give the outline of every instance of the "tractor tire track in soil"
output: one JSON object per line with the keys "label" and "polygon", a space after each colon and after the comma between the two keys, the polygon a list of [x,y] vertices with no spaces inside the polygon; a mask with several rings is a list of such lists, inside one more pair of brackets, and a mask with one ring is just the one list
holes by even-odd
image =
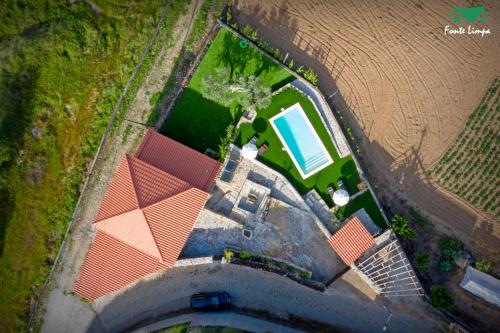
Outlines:
{"label": "tractor tire track in soil", "polygon": [[402,199],[424,211],[443,229],[453,233],[478,251],[481,244],[500,249],[500,222],[498,218],[480,211],[436,183],[428,175],[462,131],[469,115],[475,110],[492,81],[500,72],[497,54],[500,49],[500,36],[494,27],[500,20],[500,4],[488,3],[489,21],[485,26],[493,31],[485,37],[474,35],[444,35],[444,26],[451,23],[448,15],[456,5],[452,2],[416,1],[317,1],[282,0],[270,2],[255,0],[244,0],[235,3],[236,19],[241,25],[250,24],[274,47],[278,47],[298,63],[318,72],[319,86],[327,96],[339,90],[332,101],[361,140],[365,162],[376,178],[381,201],[387,205],[397,207]]}

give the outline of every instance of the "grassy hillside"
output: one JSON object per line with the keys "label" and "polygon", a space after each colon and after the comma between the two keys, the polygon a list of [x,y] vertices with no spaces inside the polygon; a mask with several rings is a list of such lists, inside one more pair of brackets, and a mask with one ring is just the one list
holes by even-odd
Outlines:
{"label": "grassy hillside", "polygon": [[[158,0],[124,1],[89,1],[72,4],[68,1],[0,1],[0,12],[4,14],[0,23],[0,261],[0,321],[3,331],[19,331],[23,329],[26,316],[50,269],[78,196],[80,185],[98,144],[114,105],[156,26],[167,1]],[[177,15],[187,1],[178,0],[168,9],[171,16]]]}

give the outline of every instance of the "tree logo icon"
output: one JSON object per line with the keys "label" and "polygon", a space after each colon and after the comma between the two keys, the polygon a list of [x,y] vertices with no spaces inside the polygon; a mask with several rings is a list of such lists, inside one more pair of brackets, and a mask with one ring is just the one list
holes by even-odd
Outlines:
{"label": "tree logo icon", "polygon": [[488,12],[484,6],[472,7],[467,8],[465,7],[458,6],[453,9],[449,17],[454,23],[459,24],[464,20],[470,23],[483,23],[487,22],[488,18]]}

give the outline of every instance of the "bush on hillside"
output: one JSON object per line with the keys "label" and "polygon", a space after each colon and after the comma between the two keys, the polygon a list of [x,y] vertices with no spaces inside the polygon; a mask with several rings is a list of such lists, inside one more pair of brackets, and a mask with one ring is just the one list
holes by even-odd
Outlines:
{"label": "bush on hillside", "polygon": [[394,232],[396,234],[409,239],[414,239],[415,235],[415,231],[410,227],[409,222],[407,218],[401,215],[395,215],[392,219],[392,228]]}
{"label": "bush on hillside", "polygon": [[415,258],[415,267],[420,273],[424,273],[428,271],[429,270],[430,262],[430,258],[429,254],[420,251],[416,253]]}
{"label": "bush on hillside", "polygon": [[481,259],[477,261],[476,261],[474,265],[476,269],[486,273],[490,272],[492,263],[489,261],[485,259]]}
{"label": "bush on hillside", "polygon": [[432,286],[431,289],[430,297],[431,303],[435,306],[440,309],[444,309],[444,310],[453,308],[455,305],[454,299],[451,293],[446,289],[442,287],[438,286]]}

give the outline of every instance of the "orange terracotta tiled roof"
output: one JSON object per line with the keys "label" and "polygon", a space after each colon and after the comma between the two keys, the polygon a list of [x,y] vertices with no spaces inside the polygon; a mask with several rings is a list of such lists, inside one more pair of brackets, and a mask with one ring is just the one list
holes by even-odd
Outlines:
{"label": "orange terracotta tiled roof", "polygon": [[93,300],[111,292],[118,290],[127,285],[157,270],[158,264],[157,258],[152,257],[118,240],[104,232],[98,231],[96,235],[89,251],[85,262],[82,267],[79,278],[75,287],[75,292],[89,300]]}
{"label": "orange terracotta tiled roof", "polygon": [[187,182],[192,185],[202,190],[207,191],[212,184],[220,168],[220,163],[193,149],[186,150],[186,146],[179,143],[152,130],[149,130],[142,142],[135,156],[139,159],[147,163],[167,172],[172,175]]}
{"label": "orange terracotta tiled roof", "polygon": [[357,217],[353,217],[333,235],[332,235],[328,241],[329,243],[335,251],[346,264],[350,266],[352,264],[366,252],[366,251],[376,244],[373,237],[366,229]]}
{"label": "orange terracotta tiled roof", "polygon": [[[139,153],[136,157],[125,155],[121,161],[93,222],[97,232],[75,287],[75,292],[88,299],[92,300],[119,289],[155,271],[173,267],[181,251],[208,196],[207,192],[186,180],[194,179],[196,172],[177,170],[176,174],[184,177],[182,179],[160,168],[169,164],[160,160],[174,158],[166,150],[162,153],[158,152],[155,166],[141,160]],[[176,160],[186,165],[185,159],[193,157],[193,150],[175,142]],[[197,158],[198,169],[202,171],[203,161],[207,164],[206,168],[212,173],[220,167],[219,163],[203,155]],[[161,139],[161,135],[149,131],[141,147],[162,146],[154,141]],[[214,179],[201,174],[205,188],[209,188]]]}

